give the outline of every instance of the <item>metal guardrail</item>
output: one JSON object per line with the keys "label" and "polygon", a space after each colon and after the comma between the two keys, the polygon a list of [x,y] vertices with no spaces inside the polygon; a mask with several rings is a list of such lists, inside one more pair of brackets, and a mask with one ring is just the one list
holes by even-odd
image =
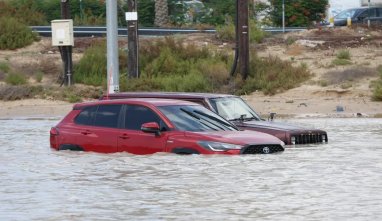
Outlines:
{"label": "metal guardrail", "polygon": [[[217,31],[213,29],[200,30],[196,29],[178,29],[158,28],[139,28],[138,31],[139,35],[154,36],[160,36],[176,34],[181,34],[202,33],[214,33]],[[74,35],[76,37],[102,36],[106,36],[107,32],[106,27],[73,27]],[[31,26],[32,30],[40,34],[41,36],[50,37],[52,32],[50,26]],[[127,36],[127,28],[118,28],[118,36]]]}
{"label": "metal guardrail", "polygon": [[[138,31],[139,35],[150,36],[161,36],[177,34],[182,34],[203,33],[216,33],[216,29],[205,29],[207,30],[192,29],[156,28],[139,28]],[[107,32],[106,27],[76,26],[73,29],[75,37],[106,36]],[[31,26],[31,29],[36,32],[40,35],[46,37],[51,37],[51,26]],[[264,28],[263,30],[272,34],[277,33],[282,33],[284,29],[280,28],[275,28],[269,27],[271,28]],[[306,28],[292,27],[287,29],[286,27],[285,32],[293,32],[306,30]],[[127,28],[118,28],[118,36],[127,36]]]}

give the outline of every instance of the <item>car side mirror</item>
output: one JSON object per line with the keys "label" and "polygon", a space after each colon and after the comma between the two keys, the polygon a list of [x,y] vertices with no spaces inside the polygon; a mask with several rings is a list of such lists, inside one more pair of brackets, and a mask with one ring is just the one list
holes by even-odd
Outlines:
{"label": "car side mirror", "polygon": [[153,133],[157,136],[160,135],[160,128],[157,122],[148,122],[141,125],[141,131],[142,131],[146,133]]}

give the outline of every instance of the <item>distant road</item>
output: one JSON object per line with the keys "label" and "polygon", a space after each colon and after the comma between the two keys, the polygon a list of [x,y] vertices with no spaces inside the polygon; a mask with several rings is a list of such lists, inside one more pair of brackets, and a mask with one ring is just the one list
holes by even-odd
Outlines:
{"label": "distant road", "polygon": [[[216,33],[216,29],[208,29],[204,30],[192,29],[157,28],[138,28],[139,35],[154,36],[160,36],[176,34],[181,34],[202,33]],[[79,27],[74,27],[74,36],[77,37],[102,36],[106,36],[107,30],[106,32],[106,27],[98,27],[83,26]],[[39,33],[39,35],[47,37],[51,37],[51,26],[31,26],[32,30]],[[267,32],[274,33],[282,33],[282,28],[264,28],[263,30]],[[118,35],[122,37],[127,35],[127,28],[118,28]],[[286,28],[285,31],[288,32],[302,31],[307,28]]]}

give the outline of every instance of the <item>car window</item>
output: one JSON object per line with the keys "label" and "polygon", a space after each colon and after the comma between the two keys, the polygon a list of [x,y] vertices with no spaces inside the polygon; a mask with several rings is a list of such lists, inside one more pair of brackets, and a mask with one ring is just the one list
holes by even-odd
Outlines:
{"label": "car window", "polygon": [[343,11],[339,13],[339,14],[335,16],[335,19],[347,19],[349,17],[353,18],[354,15],[357,9],[349,9],[344,11]]}
{"label": "car window", "polygon": [[93,125],[94,119],[98,106],[91,106],[83,109],[80,113],[74,120],[74,121],[76,124],[85,125]]}
{"label": "car window", "polygon": [[96,126],[105,127],[118,128],[118,122],[119,114],[121,110],[122,105],[100,105],[97,111],[94,124]]}
{"label": "car window", "polygon": [[161,126],[161,130],[166,130],[167,127],[164,124],[156,113],[147,107],[135,105],[126,105],[125,123],[125,127],[126,129],[135,130],[141,130],[141,125],[145,123],[152,122],[156,122]]}
{"label": "car window", "polygon": [[262,119],[257,115],[257,113],[250,108],[241,98],[235,97],[223,97],[219,98],[211,98],[210,101],[211,104],[218,114],[228,120],[235,120],[239,119],[246,120],[258,120]]}
{"label": "car window", "polygon": [[377,15],[378,17],[382,17],[382,8],[377,8]]}
{"label": "car window", "polygon": [[374,8],[372,9],[370,9],[366,10],[357,17],[362,18],[366,18],[370,16],[371,17],[376,17],[376,9]]}

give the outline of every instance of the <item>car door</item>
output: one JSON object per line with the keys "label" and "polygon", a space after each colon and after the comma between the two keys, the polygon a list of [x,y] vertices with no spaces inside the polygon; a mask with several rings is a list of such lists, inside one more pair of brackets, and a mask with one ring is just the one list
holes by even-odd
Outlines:
{"label": "car door", "polygon": [[[145,106],[137,105],[124,105],[124,130],[119,134],[118,141],[118,151],[124,151],[135,154],[150,154],[158,152],[165,152],[166,143],[168,138],[168,128],[158,115],[151,109]],[[146,133],[140,130],[143,123],[147,123],[149,122],[156,122],[160,125],[162,132],[158,135],[151,133]]]}
{"label": "car door", "polygon": [[[122,130],[120,124],[120,113],[122,109],[122,105],[99,105],[95,111],[95,107],[89,108],[89,110],[85,110],[80,113],[76,119],[75,117],[74,123],[78,126],[73,135],[76,137],[76,144],[84,150],[87,151],[91,151],[103,153],[112,153],[118,151],[117,146],[118,136]],[[90,113],[94,116],[89,116]]]}

